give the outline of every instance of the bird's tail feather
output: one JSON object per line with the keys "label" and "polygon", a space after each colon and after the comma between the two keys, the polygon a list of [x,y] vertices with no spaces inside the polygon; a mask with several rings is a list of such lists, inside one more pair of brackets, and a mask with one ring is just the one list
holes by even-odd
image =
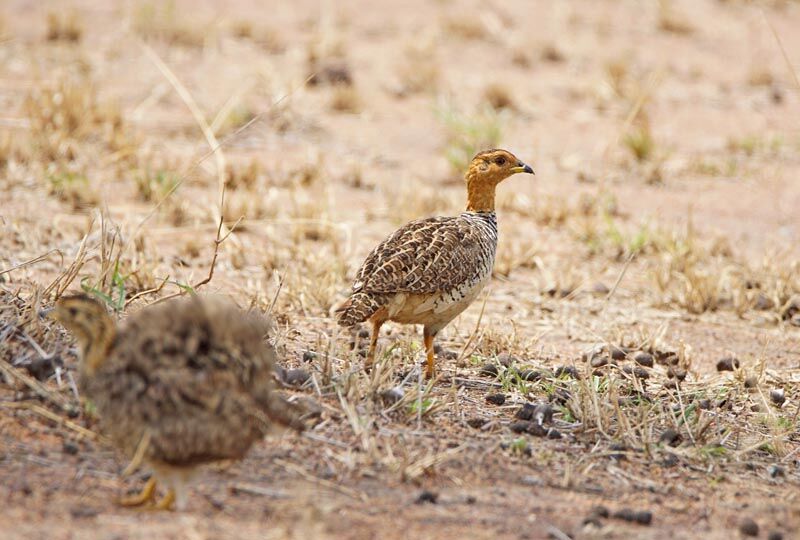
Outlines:
{"label": "bird's tail feather", "polygon": [[358,292],[353,294],[343,303],[335,309],[335,318],[340,326],[350,327],[367,320],[376,312],[386,305],[386,300],[385,295],[379,295],[362,292]]}

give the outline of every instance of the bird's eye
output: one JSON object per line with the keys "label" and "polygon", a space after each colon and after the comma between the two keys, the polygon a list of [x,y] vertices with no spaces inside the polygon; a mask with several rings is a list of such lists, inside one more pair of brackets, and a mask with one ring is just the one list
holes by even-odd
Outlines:
{"label": "bird's eye", "polygon": [[500,166],[505,165],[506,161],[505,157],[500,156],[502,157],[498,157],[495,159],[495,163]]}
{"label": "bird's eye", "polygon": [[71,316],[76,316],[77,314],[77,309],[74,307],[72,307],[68,310]]}

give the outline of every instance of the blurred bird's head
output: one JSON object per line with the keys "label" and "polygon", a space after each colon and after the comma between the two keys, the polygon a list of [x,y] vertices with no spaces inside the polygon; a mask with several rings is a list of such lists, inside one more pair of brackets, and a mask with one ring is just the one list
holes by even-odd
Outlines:
{"label": "blurred bird's head", "polygon": [[534,174],[533,168],[520,160],[509,151],[501,149],[493,149],[480,152],[472,159],[465,177],[467,183],[468,197],[467,210],[479,212],[494,211],[495,186],[513,174],[520,173]]}
{"label": "blurred bird's head", "polygon": [[115,323],[101,303],[85,293],[61,297],[52,309],[44,310],[41,314],[59,322],[74,335],[78,343],[84,365],[82,366],[90,375],[104,359],[115,335]]}

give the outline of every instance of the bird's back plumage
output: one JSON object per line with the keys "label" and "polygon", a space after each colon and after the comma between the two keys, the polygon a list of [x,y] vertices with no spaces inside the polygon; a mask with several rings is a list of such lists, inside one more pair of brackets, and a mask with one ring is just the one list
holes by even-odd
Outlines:
{"label": "bird's back plumage", "polygon": [[260,439],[272,424],[283,424],[298,428],[302,426],[291,406],[275,393],[272,373],[275,360],[274,350],[265,340],[270,324],[264,317],[253,313],[245,314],[228,301],[216,298],[178,300],[147,308],[131,316],[115,336],[106,359],[92,375],[81,378],[81,387],[100,413],[102,430],[127,454],[132,454],[146,432],[149,439],[146,459],[173,465],[188,466],[216,460],[242,457],[254,441]]}

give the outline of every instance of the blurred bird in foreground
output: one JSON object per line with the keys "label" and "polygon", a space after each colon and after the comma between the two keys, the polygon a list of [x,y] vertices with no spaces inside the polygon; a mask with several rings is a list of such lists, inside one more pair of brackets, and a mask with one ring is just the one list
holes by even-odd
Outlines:
{"label": "blurred bird in foreground", "polygon": [[184,508],[187,500],[187,488],[199,465],[221,460],[238,459],[275,424],[302,430],[303,426],[294,406],[273,390],[274,349],[265,341],[270,325],[268,319],[254,313],[244,313],[231,303],[220,298],[192,298],[175,300],[144,309],[129,317],[120,329],[101,303],[86,295],[81,294],[61,298],[49,314],[74,334],[80,350],[79,385],[82,394],[96,406],[102,432],[131,460],[129,471],[142,463],[152,468],[152,475],[140,494],[119,501],[124,506],[136,506],[154,502],[158,481],[165,485],[166,493],[154,506],[159,509]]}
{"label": "blurred bird in foreground", "polygon": [[438,332],[470,305],[490,279],[495,258],[498,235],[495,207],[495,188],[501,181],[516,173],[533,173],[533,169],[506,150],[494,149],[478,153],[472,160],[466,173],[467,209],[457,217],[433,217],[410,222],[379,244],[368,256],[358,272],[349,298],[336,308],[335,315],[340,325],[350,327],[368,320],[372,325],[371,341],[365,364],[369,369],[374,361],[378,334],[385,321],[424,325],[424,344],[427,356],[426,376],[435,376],[433,339]]}

